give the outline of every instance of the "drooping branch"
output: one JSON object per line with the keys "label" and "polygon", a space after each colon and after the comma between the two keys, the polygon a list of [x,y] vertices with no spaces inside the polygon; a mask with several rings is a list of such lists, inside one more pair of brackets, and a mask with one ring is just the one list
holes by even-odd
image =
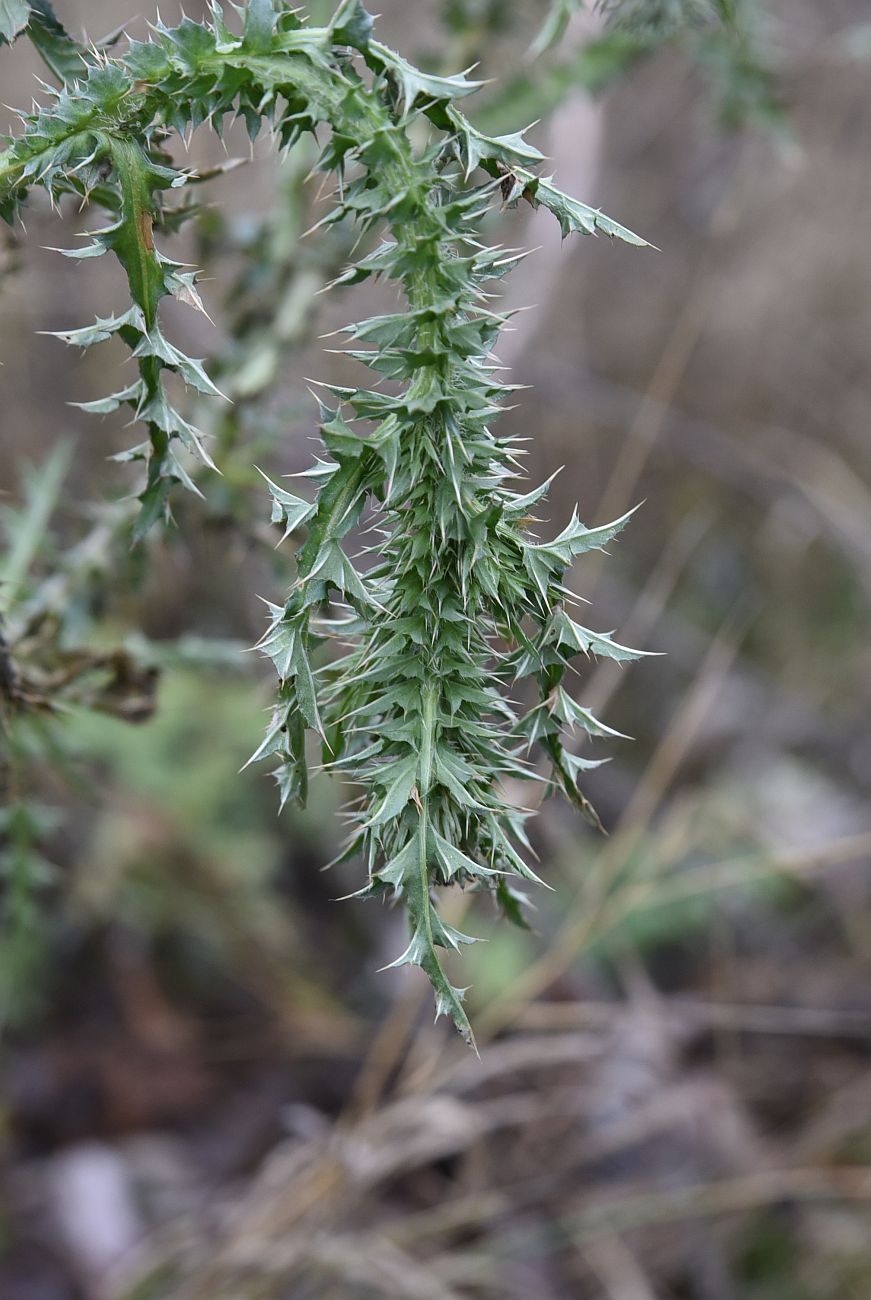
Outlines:
{"label": "drooping branch", "polygon": [[[164,514],[173,483],[192,485],[176,446],[206,458],[198,433],[171,403],[162,381],[168,370],[203,392],[212,388],[204,369],[165,339],[158,305],[168,294],[196,303],[195,277],[161,254],[153,239],[162,195],[186,181],[163,152],[164,135],[208,122],[219,132],[225,114],[244,117],[253,136],[267,122],[286,148],[303,134],[326,130],[319,166],[341,178],[338,205],[324,221],[348,220],[383,238],[339,279],[346,284],[383,276],[403,291],[406,309],[349,326],[350,352],[376,373],[377,387],[331,390],[335,405],[323,405],[321,431],[326,455],[308,474],[317,486],[313,501],[270,483],[275,515],[289,532],[308,527],[288,601],[274,607],[263,645],[281,680],[273,721],[255,758],[276,755],[282,800],[306,795],[306,731],[320,734],[326,763],[362,788],[346,852],[363,854],[369,872],[363,894],[393,894],[407,905],[412,938],[397,962],[420,964],[435,988],[437,1008],[472,1038],[460,991],[450,983],[437,953],[472,941],[440,919],[433,890],[454,884],[492,892],[509,918],[520,922],[522,899],[510,879],[537,880],[526,860],[525,811],[507,800],[505,780],[542,781],[528,754],[540,744],[553,766],[547,786],[558,785],[595,821],[577,778],[593,761],[566,752],[563,732],[576,728],[591,736],[615,735],[568,695],[562,679],[577,654],[633,659],[637,653],[573,621],[564,573],[577,556],[616,537],[629,516],[593,530],[574,519],[552,542],[537,540],[532,513],[548,488],[516,492],[519,448],[490,430],[508,392],[491,353],[505,319],[489,305],[492,283],[509,271],[519,255],[485,243],[485,223],[495,207],[524,200],[550,208],[565,234],[602,232],[641,246],[645,242],[596,210],[562,194],[535,170],[543,159],[521,134],[489,138],[473,128],[456,104],[477,88],[468,78],[425,75],[372,37],[372,21],[358,0],[346,0],[326,27],[309,27],[287,9],[276,15],[269,0],[250,0],[242,35],[230,34],[217,7],[210,24],[157,25],[153,39],[97,63],[25,124],[25,135],[0,156],[0,202],[10,218],[35,183],[57,198],[69,190],[97,194],[114,218],[79,255],[116,254],[127,274],[133,306],[120,315],[62,337],[85,347],[119,334],[139,364],[138,380],[90,409],[106,411],[126,403],[146,425],[149,439],[130,454],[148,464],[140,530]],[[373,565],[360,571],[347,553],[347,540],[371,514],[379,534]],[[506,693],[522,677],[535,681],[539,703],[521,714]],[[316,647],[328,639],[346,650],[320,668]],[[414,145],[412,127],[423,115],[433,136],[423,149]]]}

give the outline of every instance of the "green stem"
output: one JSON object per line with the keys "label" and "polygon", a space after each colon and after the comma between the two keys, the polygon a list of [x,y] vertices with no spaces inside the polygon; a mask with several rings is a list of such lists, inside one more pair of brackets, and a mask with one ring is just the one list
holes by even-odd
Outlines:
{"label": "green stem", "polygon": [[424,690],[422,697],[421,722],[421,742],[419,764],[419,797],[420,801],[417,868],[419,875],[421,900],[423,900],[422,919],[429,947],[434,953],[434,948],[430,910],[428,904],[430,883],[429,878],[428,846],[429,832],[429,800],[432,777],[434,728],[436,711],[437,693],[435,685],[428,685]]}

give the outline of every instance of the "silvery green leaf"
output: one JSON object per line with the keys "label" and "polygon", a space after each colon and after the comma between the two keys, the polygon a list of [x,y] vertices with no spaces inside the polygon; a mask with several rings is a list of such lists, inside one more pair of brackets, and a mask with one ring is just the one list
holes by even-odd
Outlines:
{"label": "silvery green leaf", "polygon": [[592,737],[630,739],[624,734],[604,724],[594,717],[590,711],[577,704],[571,696],[562,688],[558,688],[557,699],[553,705],[551,711],[557,714],[561,721],[571,727],[580,726]]}
{"label": "silvery green leaf", "polygon": [[618,661],[633,660],[648,656],[650,652],[640,651],[623,646],[613,641],[610,634],[594,632],[578,624],[567,615],[564,610],[559,610],[553,618],[549,635],[551,641],[567,647],[574,653],[606,657]]}
{"label": "silvery green leaf", "polygon": [[361,0],[342,0],[330,21],[330,30],[333,40],[338,44],[348,44],[359,50],[365,51],[368,46],[374,25],[373,19],[366,9]]}
{"label": "silvery green leaf", "polygon": [[255,54],[260,54],[270,50],[276,17],[272,0],[246,0],[243,47]]}
{"label": "silvery green leaf", "polygon": [[11,43],[16,37],[28,24],[30,17],[30,4],[25,0],[0,0],[0,39]]}
{"label": "silvery green leaf", "polygon": [[647,241],[597,209],[564,194],[553,185],[550,178],[538,178],[529,173],[522,173],[522,177],[526,182],[536,202],[549,209],[556,216],[564,237],[574,232],[589,235],[601,233],[638,247],[652,247]]}
{"label": "silvery green leaf", "polygon": [[368,41],[367,51],[372,61],[394,78],[399,88],[404,108],[408,112],[418,99],[442,101],[448,101],[474,93],[484,83],[470,80],[462,73],[447,77],[424,73],[413,66],[399,54],[377,41]]}
{"label": "silvery green leaf", "polygon": [[471,876],[478,876],[484,878],[498,876],[499,872],[477,863],[450,841],[436,831],[432,831],[432,836],[435,856],[443,866],[446,879],[449,880],[459,873]]}
{"label": "silvery green leaf", "polygon": [[577,556],[593,549],[600,549],[620,533],[635,512],[636,507],[613,522],[593,528],[587,528],[579,521],[576,511],[567,527],[555,538],[549,542],[528,544],[527,549],[547,557],[551,557],[566,566]]}
{"label": "silvery green leaf", "polygon": [[258,471],[265,480],[273,501],[271,521],[285,523],[285,532],[282,538],[283,541],[307,522],[316,513],[317,505],[286,491],[266,476],[262,471]]}

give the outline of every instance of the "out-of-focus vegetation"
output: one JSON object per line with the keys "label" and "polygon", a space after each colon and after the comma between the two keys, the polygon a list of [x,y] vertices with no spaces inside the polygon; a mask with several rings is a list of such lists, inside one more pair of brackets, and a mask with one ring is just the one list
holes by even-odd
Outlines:
{"label": "out-of-focus vegetation", "polygon": [[[321,873],[340,839],[331,784],[315,779],[309,809],[277,815],[270,780],[240,768],[255,745],[270,694],[251,646],[264,626],[258,600],[287,583],[289,567],[270,530],[252,526],[259,463],[273,476],[306,467],[314,418],[302,376],[325,373],[314,335],[345,323],[348,304],[314,295],[348,250],[296,238],[321,211],[301,169],[277,184],[267,149],[216,182],[183,240],[210,277],[201,292],[217,327],[178,316],[177,327],[234,401],[213,426],[224,477],[177,511],[177,528],[148,554],[127,547],[123,472],[102,459],[126,434],[64,405],[100,390],[102,368],[34,335],[107,309],[115,279],[79,275],[38,246],[61,242],[49,210],[31,212],[28,239],[5,244],[0,318],[4,508],[3,621],[28,637],[27,719],[3,717],[8,800],[3,815],[4,1212],[0,1291],[4,1297],[502,1296],[818,1300],[868,1291],[870,969],[869,514],[866,99],[860,3],[771,5],[753,36],[751,114],[722,131],[724,54],[708,56],[704,26],[686,26],[623,61],[605,16],[578,10],[547,51],[543,5],[384,7],[392,43],[442,69],[483,57],[483,130],[545,114],[535,137],[571,191],[594,195],[662,249],[640,261],[592,240],[570,252],[518,211],[516,242],[544,244],[510,306],[538,300],[505,345],[517,377],[535,390],[512,420],[540,471],[567,464],[553,491],[555,520],[579,497],[584,518],[609,518],[645,498],[619,553],[577,579],[628,641],[668,653],[634,676],[605,663],[581,679],[576,698],[637,738],[589,778],[607,840],[548,802],[534,838],[555,893],[537,899],[533,933],[475,921],[488,938],[463,959],[481,1063],[435,1031],[418,981],[373,973],[401,942],[399,918],[376,904],[333,904],[357,884],[351,867]],[[26,103],[38,65],[21,44],[3,52],[4,100]],[[69,29],[108,33],[129,12],[85,0],[63,13]],[[204,171],[222,158],[195,135],[191,159]]]}

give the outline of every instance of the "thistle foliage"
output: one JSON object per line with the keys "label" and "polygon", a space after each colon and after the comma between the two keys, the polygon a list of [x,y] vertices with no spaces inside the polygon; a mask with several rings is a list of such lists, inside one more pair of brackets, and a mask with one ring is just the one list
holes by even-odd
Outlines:
{"label": "thistle foliage", "polygon": [[[288,535],[307,528],[288,599],[272,607],[262,646],[279,674],[278,696],[270,728],[254,758],[274,758],[282,800],[306,798],[308,732],[320,738],[324,764],[359,788],[345,856],[363,855],[368,875],[361,895],[400,898],[408,912],[411,941],[393,965],[418,964],[435,987],[436,1007],[472,1038],[460,990],[450,982],[439,956],[472,941],[438,914],[436,891],[451,884],[491,893],[509,919],[522,924],[520,882],[538,880],[528,863],[527,810],[514,801],[519,784],[561,789],[595,822],[578,780],[594,762],[570,752],[566,737],[617,735],[576,702],[565,681],[573,660],[598,655],[625,661],[639,654],[576,621],[565,572],[577,557],[614,539],[629,517],[590,529],[576,515],[550,542],[537,535],[535,517],[549,484],[527,491],[518,485],[520,448],[491,427],[513,386],[503,381],[493,351],[507,318],[493,307],[498,284],[521,254],[485,242],[493,209],[522,200],[551,209],[565,234],[601,232],[639,246],[645,242],[597,210],[561,193],[542,171],[543,156],[519,133],[492,138],[474,128],[458,107],[478,86],[464,74],[444,78],[422,72],[375,38],[371,18],[358,0],[344,0],[328,25],[319,28],[267,0],[249,0],[241,34],[232,33],[216,3],[209,22],[154,27],[150,41],[132,42],[123,54],[74,49],[82,71],[25,121],[23,134],[0,155],[0,211],[12,220],[32,187],[43,186],[55,201],[72,192],[106,208],[110,218],[74,256],[116,255],[127,275],[131,304],[122,312],[60,337],[85,348],[117,335],[138,363],[134,382],[88,407],[99,413],[129,406],[147,434],[127,455],[145,464],[138,533],[165,516],[175,485],[196,489],[189,457],[210,461],[201,434],[169,396],[168,373],[198,392],[216,393],[202,365],[166,338],[159,306],[168,295],[198,306],[195,275],[160,251],[156,238],[185,217],[171,195],[196,179],[171,162],[167,138],[206,123],[219,134],[226,116],[243,118],[253,138],[266,124],[286,149],[308,134],[320,139],[319,168],[339,179],[336,205],[320,224],[355,223],[364,251],[336,283],[355,284],[374,277],[394,283],[404,299],[402,309],[347,326],[348,351],[373,372],[372,388],[327,387],[321,406],[322,455],[307,475],[313,491],[300,495],[267,479],[275,519]],[[361,566],[349,554],[364,527],[374,539]],[[550,763],[546,778],[533,763],[536,747]],[[533,692],[528,708],[511,703]]]}

